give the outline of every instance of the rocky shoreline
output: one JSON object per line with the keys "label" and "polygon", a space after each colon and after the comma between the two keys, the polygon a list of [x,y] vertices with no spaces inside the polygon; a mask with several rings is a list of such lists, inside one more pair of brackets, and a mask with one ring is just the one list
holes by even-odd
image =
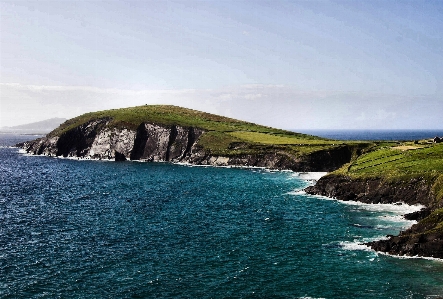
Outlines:
{"label": "rocky shoreline", "polygon": [[[161,125],[145,122],[140,124],[136,130],[109,127],[110,118],[102,118],[89,121],[56,136],[49,134],[45,137],[16,145],[30,154],[88,159],[99,159],[121,161],[129,160],[142,161],[184,163],[196,165],[253,167],[302,172],[331,172],[350,162],[353,149],[346,145],[339,146],[332,149],[315,151],[307,155],[296,157],[286,152],[276,150],[250,154],[242,154],[225,156],[213,154],[199,144],[200,138],[206,133],[204,129],[174,125]],[[392,203],[403,202],[410,205],[421,204],[428,208],[420,212],[405,216],[420,221],[398,236],[389,236],[388,240],[375,241],[367,244],[374,250],[396,255],[421,256],[443,258],[443,229],[434,228],[437,222],[434,218],[440,219],[439,214],[435,215],[435,210],[439,207],[435,202],[435,197],[428,182],[419,178],[401,182],[387,182],[380,178],[362,179],[355,179],[342,175],[331,174],[321,178],[314,186],[306,188],[306,193],[336,198],[342,200],[352,200],[367,203]],[[443,211],[441,217],[443,222]]]}
{"label": "rocky shoreline", "polygon": [[51,136],[50,134],[45,137],[16,145],[22,148],[28,153],[36,155],[56,156],[92,159],[97,159],[121,161],[130,160],[157,162],[163,161],[177,163],[186,163],[198,165],[263,167],[271,169],[301,171],[318,171],[327,172],[335,170],[351,160],[352,150],[349,146],[343,145],[330,150],[318,151],[299,157],[293,156],[284,151],[278,150],[250,154],[226,155],[214,155],[199,144],[199,138],[207,132],[201,129],[193,127],[185,127],[176,125],[168,126],[151,123],[142,123],[136,130],[111,128],[107,126],[110,120],[105,118],[91,121],[69,130],[60,136]]}
{"label": "rocky shoreline", "polygon": [[401,202],[412,205],[417,204],[421,204],[427,207],[420,211],[405,215],[406,219],[419,221],[418,223],[396,236],[389,235],[387,239],[371,242],[364,244],[369,246],[374,250],[392,255],[429,257],[443,259],[443,230],[437,226],[443,219],[443,211],[440,213],[433,194],[431,186],[424,180],[416,179],[400,182],[386,182],[381,179],[354,179],[344,176],[331,174],[321,178],[316,184],[305,189],[308,194],[327,196],[345,201],[353,200],[368,203],[394,203]]}

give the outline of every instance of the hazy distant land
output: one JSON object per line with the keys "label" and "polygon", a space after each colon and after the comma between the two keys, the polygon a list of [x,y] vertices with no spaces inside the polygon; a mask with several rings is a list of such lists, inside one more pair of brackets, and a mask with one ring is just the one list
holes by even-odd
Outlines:
{"label": "hazy distant land", "polygon": [[58,127],[61,124],[67,120],[64,118],[53,118],[45,120],[16,126],[9,126],[11,127],[6,126],[0,128],[0,133],[10,133],[33,134],[46,134]]}

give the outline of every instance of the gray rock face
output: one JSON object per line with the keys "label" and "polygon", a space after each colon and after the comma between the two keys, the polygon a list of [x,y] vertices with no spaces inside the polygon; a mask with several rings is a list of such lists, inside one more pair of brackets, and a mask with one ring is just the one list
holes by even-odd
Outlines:
{"label": "gray rock face", "polygon": [[19,145],[29,153],[40,155],[87,158],[94,159],[114,159],[118,161],[130,160],[156,161],[189,162],[192,160],[201,160],[206,156],[204,152],[199,151],[196,146],[198,139],[205,131],[196,128],[176,126],[164,126],[148,123],[142,123],[136,131],[130,130],[125,128],[121,129],[108,127],[109,119],[99,119],[83,124],[64,133],[59,137],[46,137],[24,143]]}
{"label": "gray rock face", "polygon": [[95,138],[88,152],[88,156],[95,159],[113,159],[120,155],[120,157],[129,157],[133,147],[134,141],[136,136],[136,132],[126,129],[119,130],[114,128],[113,130],[107,129],[100,132]]}
{"label": "gray rock face", "polygon": [[191,127],[186,128],[178,126],[165,127],[147,123],[143,123],[138,127],[134,144],[133,149],[130,156],[131,160],[162,161],[180,162],[189,160],[195,148],[198,138],[203,134],[203,130],[198,129]]}
{"label": "gray rock face", "polygon": [[[301,157],[296,157],[286,152],[273,150],[251,154],[241,154],[228,156],[214,155],[197,143],[205,132],[200,128],[172,125],[168,126],[145,122],[140,124],[136,130],[132,130],[125,128],[113,128],[109,126],[110,118],[102,118],[93,120],[65,132],[59,137],[48,137],[35,140],[19,145],[29,153],[33,154],[94,159],[112,159],[118,161],[133,160],[159,162],[157,161],[179,162],[200,165],[226,166],[262,167],[270,169],[301,171],[332,171],[351,160],[351,151],[349,147],[343,146],[333,149],[320,151]],[[232,146],[241,146],[241,144],[235,144]]]}
{"label": "gray rock face", "polygon": [[47,138],[43,137],[45,138],[40,138],[30,142],[26,142],[21,144],[19,144],[19,146],[24,148],[28,153],[36,155],[43,155],[52,156],[56,154],[57,150],[57,143],[59,138],[57,137]]}

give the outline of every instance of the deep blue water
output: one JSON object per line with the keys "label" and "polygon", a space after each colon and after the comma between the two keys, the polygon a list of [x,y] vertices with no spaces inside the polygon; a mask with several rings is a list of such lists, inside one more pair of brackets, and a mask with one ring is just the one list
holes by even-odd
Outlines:
{"label": "deep blue water", "polygon": [[298,132],[318,136],[331,139],[340,140],[414,140],[431,139],[437,136],[443,137],[443,130],[302,130]]}
{"label": "deep blue water", "polygon": [[82,161],[22,155],[16,148],[4,147],[30,137],[2,134],[0,141],[0,298],[432,298],[443,295],[443,262],[420,259],[403,259],[378,254],[359,244],[389,234],[395,234],[411,224],[398,216],[411,209],[405,206],[346,203],[308,195],[299,190],[311,183],[304,175],[287,172],[271,172],[264,170],[181,166],[165,163],[154,163]]}

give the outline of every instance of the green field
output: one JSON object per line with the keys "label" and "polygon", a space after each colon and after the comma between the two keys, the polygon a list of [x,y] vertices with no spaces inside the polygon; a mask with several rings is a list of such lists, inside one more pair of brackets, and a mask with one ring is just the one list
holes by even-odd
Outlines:
{"label": "green field", "polygon": [[109,110],[87,113],[67,121],[48,135],[53,136],[59,136],[69,130],[95,119],[110,118],[109,127],[124,128],[135,130],[141,123],[145,122],[168,126],[175,125],[186,127],[194,127],[202,129],[206,132],[199,141],[199,145],[215,155],[231,155],[264,153],[268,151],[283,151],[288,154],[295,156],[307,154],[320,150],[330,149],[346,143],[322,138],[259,125],[252,123],[180,107],[167,105],[147,105],[135,107]]}
{"label": "green field", "polygon": [[379,146],[371,151],[362,155],[338,171],[353,177],[376,177],[393,178],[415,176],[419,175],[429,179],[443,173],[443,144],[438,144],[426,143],[415,145],[412,143],[395,144]]}

